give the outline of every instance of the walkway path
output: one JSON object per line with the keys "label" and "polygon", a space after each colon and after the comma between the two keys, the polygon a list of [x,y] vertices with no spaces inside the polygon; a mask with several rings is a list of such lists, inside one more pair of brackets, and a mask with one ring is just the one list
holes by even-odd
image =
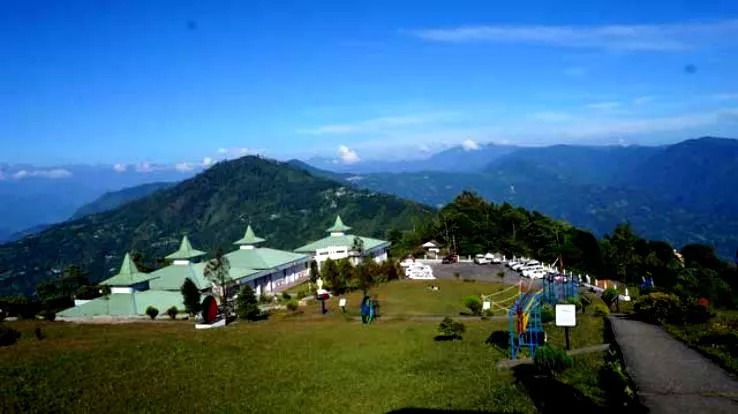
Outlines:
{"label": "walkway path", "polygon": [[641,401],[653,414],[670,413],[738,413],[738,382],[730,378],[726,372],[709,360],[672,337],[659,327],[618,316],[610,316],[614,334],[623,354],[628,372],[636,383]]}

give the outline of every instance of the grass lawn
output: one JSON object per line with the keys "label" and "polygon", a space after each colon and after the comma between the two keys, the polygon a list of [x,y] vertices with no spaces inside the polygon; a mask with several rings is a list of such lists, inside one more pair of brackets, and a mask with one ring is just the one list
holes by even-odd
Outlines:
{"label": "grass lawn", "polygon": [[[379,301],[381,314],[385,316],[459,316],[461,312],[469,311],[463,304],[464,297],[471,296],[488,295],[506,289],[510,290],[498,296],[502,298],[510,297],[515,293],[517,288],[511,285],[493,282],[466,282],[451,280],[437,280],[429,281],[403,280],[377,286],[370,291],[370,295],[374,297]],[[355,291],[343,296],[347,299],[347,310],[350,315],[360,315],[360,305],[363,295],[362,291]],[[338,296],[327,301],[328,309],[338,310]],[[428,289],[432,285],[438,286],[440,290],[436,291]],[[318,305],[313,305],[317,309]]]}
{"label": "grass lawn", "polygon": [[[542,388],[537,377],[515,371],[495,369],[497,361],[506,358],[505,351],[485,342],[492,332],[509,328],[506,321],[466,321],[467,330],[462,341],[435,341],[437,321],[380,320],[369,326],[331,314],[325,318],[279,317],[255,323],[240,322],[223,329],[197,331],[186,321],[108,325],[81,325],[57,322],[25,321],[7,323],[24,334],[18,344],[0,349],[0,412],[248,412],[383,413],[408,407],[503,412],[533,412],[562,403],[576,408],[580,399],[590,408],[602,407],[605,401],[597,383],[597,370],[603,361],[602,354],[576,355],[574,367]],[[456,312],[463,308],[462,297],[478,289],[490,293],[482,284],[454,282],[442,283],[440,293],[414,289],[406,282],[397,282],[376,288],[383,305],[398,312]],[[572,331],[573,348],[602,343],[602,318],[580,316],[581,325]],[[550,342],[563,347],[563,330],[547,327]],[[32,331],[40,326],[47,338],[37,341]],[[446,300],[424,294],[441,293]]]}

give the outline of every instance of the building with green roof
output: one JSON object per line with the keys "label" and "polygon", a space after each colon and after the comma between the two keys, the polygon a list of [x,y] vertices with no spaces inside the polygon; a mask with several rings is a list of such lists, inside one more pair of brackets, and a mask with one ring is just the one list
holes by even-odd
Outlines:
{"label": "building with green roof", "polygon": [[[193,248],[187,236],[184,236],[177,251],[167,256],[171,264],[150,273],[140,272],[131,258],[130,254],[126,253],[118,273],[100,283],[110,287],[110,295],[87,301],[78,300],[75,307],[64,310],[57,315],[62,318],[120,317],[143,317],[148,306],[155,306],[162,316],[172,305],[184,312],[183,299],[180,290],[186,279],[191,279],[204,296],[212,291],[213,283],[204,276],[207,262],[196,262],[206,253]],[[225,255],[230,263],[229,276],[236,286],[247,284],[253,287],[258,295],[275,293],[294,285],[308,278],[309,255],[256,246],[266,240],[256,236],[249,224],[243,237],[235,242],[239,249]]]}
{"label": "building with green roof", "polygon": [[[266,240],[256,236],[250,224],[246,230],[244,237],[233,243],[239,246],[238,250],[226,254],[231,266],[231,275],[240,285],[249,284],[255,291],[257,295],[274,293],[295,285],[308,278],[309,263],[310,259],[308,255],[257,246]],[[252,270],[251,274],[245,276],[237,277],[233,274],[233,269]]]}
{"label": "building with green roof", "polygon": [[330,235],[326,237],[295,249],[295,252],[311,255],[321,269],[322,263],[327,259],[337,260],[347,258],[357,265],[363,257],[369,257],[379,264],[388,258],[387,252],[391,242],[362,236],[346,234],[353,228],[344,224],[340,216],[337,216],[333,225],[326,230]]}

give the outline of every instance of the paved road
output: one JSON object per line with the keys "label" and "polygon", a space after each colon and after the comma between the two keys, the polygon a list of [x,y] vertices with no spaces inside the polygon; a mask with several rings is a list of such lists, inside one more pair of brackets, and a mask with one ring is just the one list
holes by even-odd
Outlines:
{"label": "paved road", "polygon": [[659,327],[641,322],[616,316],[610,316],[615,337],[622,351],[628,371],[638,387],[638,394],[643,402],[653,414],[670,413],[738,413],[738,382],[730,378],[726,372],[706,358],[669,335]]}

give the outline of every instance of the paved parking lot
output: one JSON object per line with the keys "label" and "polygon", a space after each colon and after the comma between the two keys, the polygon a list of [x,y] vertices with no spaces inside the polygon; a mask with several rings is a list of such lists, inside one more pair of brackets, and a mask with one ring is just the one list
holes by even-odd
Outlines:
{"label": "paved parking lot", "polygon": [[[430,264],[433,270],[433,274],[436,278],[443,279],[454,279],[457,271],[461,279],[472,279],[482,281],[487,281],[502,282],[512,284],[516,284],[522,279],[529,280],[521,277],[518,273],[500,264],[495,264],[479,265],[472,263],[461,262],[463,263],[443,264]],[[504,278],[501,278],[496,274],[501,270],[505,272]],[[540,284],[540,279],[533,283]]]}

